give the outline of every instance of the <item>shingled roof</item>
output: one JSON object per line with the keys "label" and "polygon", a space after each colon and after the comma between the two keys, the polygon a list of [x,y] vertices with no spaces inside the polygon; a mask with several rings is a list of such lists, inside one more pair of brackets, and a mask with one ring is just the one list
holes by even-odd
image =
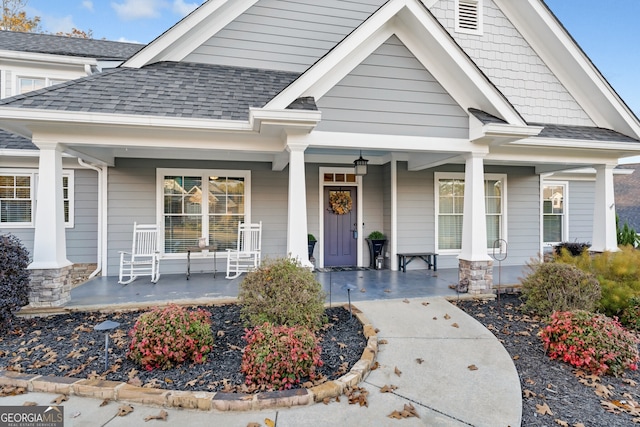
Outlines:
{"label": "shingled roof", "polygon": [[206,64],[167,62],[162,62],[139,68],[116,68],[86,77],[2,100],[0,106],[50,110],[161,116],[217,119],[222,120],[247,120],[250,107],[262,107],[298,77],[298,73]]}
{"label": "shingled roof", "polygon": [[[578,140],[608,141],[615,142],[629,142],[636,143],[640,141],[628,136],[612,130],[598,127],[550,124],[544,123],[527,123],[532,126],[539,126],[544,128],[536,137],[541,138],[573,139]],[[470,108],[469,112],[480,121],[483,125],[492,123],[501,124],[508,123],[502,119],[481,110]]]}
{"label": "shingled roof", "polygon": [[0,129],[0,149],[16,149],[35,150],[39,149],[31,142],[31,140],[4,130]]}
{"label": "shingled roof", "polygon": [[105,60],[125,60],[131,57],[145,46],[144,44],[130,43],[72,37],[50,35],[44,34],[4,31],[0,31],[0,49],[3,50],[38,53],[71,56],[100,59]]}

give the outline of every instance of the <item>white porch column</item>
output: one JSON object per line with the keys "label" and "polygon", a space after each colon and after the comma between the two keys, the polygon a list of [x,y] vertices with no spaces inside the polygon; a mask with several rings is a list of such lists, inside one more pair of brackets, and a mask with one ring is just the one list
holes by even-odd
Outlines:
{"label": "white porch column", "polygon": [[593,223],[592,242],[590,250],[595,252],[614,251],[618,251],[615,219],[616,219],[613,172],[615,165],[595,165],[596,173],[595,197]]}
{"label": "white porch column", "polygon": [[34,239],[33,262],[29,265],[29,269],[59,269],[73,264],[66,257],[66,242],[64,216],[63,185],[62,172],[62,149],[59,144],[51,143],[38,143],[40,151],[37,191],[37,206],[35,216],[35,230]]}
{"label": "white porch column", "polygon": [[286,147],[289,152],[289,176],[288,199],[288,218],[287,241],[287,252],[291,258],[298,259],[303,266],[313,268],[313,264],[308,260],[307,222],[306,187],[304,152],[309,144],[301,143],[288,142]]}
{"label": "white porch column", "polygon": [[470,261],[487,261],[491,260],[487,253],[486,215],[485,204],[484,181],[483,158],[486,154],[476,153],[470,153],[466,155],[465,170],[464,204],[461,251],[459,259]]}

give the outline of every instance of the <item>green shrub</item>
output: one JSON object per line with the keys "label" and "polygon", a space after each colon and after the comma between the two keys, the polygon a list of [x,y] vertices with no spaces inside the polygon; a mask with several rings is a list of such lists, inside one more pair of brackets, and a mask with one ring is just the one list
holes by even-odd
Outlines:
{"label": "green shrub", "polygon": [[311,329],[316,329],[321,326],[324,320],[324,303],[325,295],[320,284],[310,270],[301,266],[298,261],[288,258],[279,258],[263,262],[257,269],[248,273],[241,284],[238,298],[241,306],[241,316],[251,327],[267,322],[277,325],[299,326],[305,326]]}
{"label": "green shrub", "polygon": [[572,257],[565,254],[556,257],[556,261],[575,265],[583,271],[592,273],[600,283],[602,295],[599,305],[599,310],[610,316],[620,316],[622,312],[628,305],[631,298],[635,296],[640,296],[640,252],[629,246],[621,246],[618,252],[604,252],[599,254],[591,255],[584,253],[578,257]]}
{"label": "green shrub", "polygon": [[545,349],[548,353],[550,358],[561,360],[595,375],[608,374],[619,376],[627,369],[636,370],[639,361],[638,348],[638,339],[631,333],[625,330],[617,320],[609,318],[603,315],[580,310],[553,313],[547,326],[543,328],[541,336]]}
{"label": "green shrub", "polygon": [[624,224],[621,228],[619,224],[619,218],[616,214],[616,222],[617,244],[620,245],[628,245],[633,247],[637,247],[640,243],[640,237],[634,229],[626,222]]}
{"label": "green shrub", "polygon": [[574,242],[563,242],[554,246],[554,253],[559,256],[563,251],[567,251],[572,256],[578,256],[587,251],[590,246],[590,243]]}
{"label": "green shrub", "polygon": [[522,291],[525,310],[542,315],[548,315],[555,311],[562,311],[579,309],[593,311],[601,297],[600,285],[593,275],[583,272],[574,265],[551,262],[545,263],[532,263],[528,265],[532,272],[522,280]]}
{"label": "green shrub", "polygon": [[129,334],[132,339],[127,356],[147,370],[159,369],[169,369],[176,365],[186,362],[203,363],[206,359],[206,354],[211,351],[213,344],[213,336],[211,328],[210,314],[202,309],[190,310],[173,304],[163,307],[158,307],[140,315]]}
{"label": "green shrub", "polygon": [[373,231],[368,235],[368,239],[371,240],[384,240],[385,238],[384,234],[382,232],[378,231]]}
{"label": "green shrub", "polygon": [[293,385],[298,384],[304,379],[316,380],[316,367],[322,366],[323,363],[320,358],[321,352],[319,341],[312,330],[299,326],[276,326],[265,323],[246,332],[244,338],[247,342],[242,358],[241,371],[245,376],[245,381],[248,386],[261,389],[274,390],[290,389]]}
{"label": "green shrub", "polygon": [[312,234],[308,234],[308,242],[313,242],[317,241],[316,237]]}
{"label": "green shrub", "polygon": [[628,306],[623,309],[620,320],[623,325],[628,328],[637,331],[635,332],[640,332],[640,297],[637,296],[630,298]]}
{"label": "green shrub", "polygon": [[27,269],[29,262],[29,253],[18,238],[12,235],[8,234],[0,236],[0,330],[7,330],[8,326],[12,321],[14,313],[29,302],[28,297],[29,291],[30,273]]}

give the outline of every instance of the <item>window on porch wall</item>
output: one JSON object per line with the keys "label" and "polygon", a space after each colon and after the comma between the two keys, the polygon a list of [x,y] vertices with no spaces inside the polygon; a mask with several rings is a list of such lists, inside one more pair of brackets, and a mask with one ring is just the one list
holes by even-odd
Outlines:
{"label": "window on porch wall", "polygon": [[[439,178],[437,187],[438,193],[438,250],[461,250],[462,234],[464,199],[464,179],[450,178]],[[485,208],[486,216],[487,248],[492,248],[496,240],[502,238],[503,232],[503,179],[486,179],[485,184]]]}
{"label": "window on porch wall", "polygon": [[185,253],[188,246],[197,246],[199,237],[208,237],[210,245],[216,244],[218,251],[236,247],[238,223],[245,221],[245,186],[246,178],[242,176],[224,176],[206,174],[202,175],[164,175],[164,247],[165,253]]}
{"label": "window on porch wall", "polygon": [[567,190],[565,184],[558,183],[556,184],[545,184],[543,187],[543,238],[545,244],[556,244],[566,240],[565,236],[566,232],[565,221],[565,203]]}

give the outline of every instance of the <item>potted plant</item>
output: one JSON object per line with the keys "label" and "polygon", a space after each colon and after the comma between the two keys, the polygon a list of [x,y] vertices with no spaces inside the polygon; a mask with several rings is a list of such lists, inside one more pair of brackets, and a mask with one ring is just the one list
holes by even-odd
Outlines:
{"label": "potted plant", "polygon": [[386,242],[386,237],[382,232],[378,231],[372,231],[366,239],[369,245],[370,253],[370,267],[378,269],[382,268],[382,263],[378,264],[375,260],[379,257],[382,257],[383,249]]}
{"label": "potted plant", "polygon": [[313,234],[308,234],[308,255],[310,260],[313,256],[313,253],[315,245],[317,241],[317,240]]}

